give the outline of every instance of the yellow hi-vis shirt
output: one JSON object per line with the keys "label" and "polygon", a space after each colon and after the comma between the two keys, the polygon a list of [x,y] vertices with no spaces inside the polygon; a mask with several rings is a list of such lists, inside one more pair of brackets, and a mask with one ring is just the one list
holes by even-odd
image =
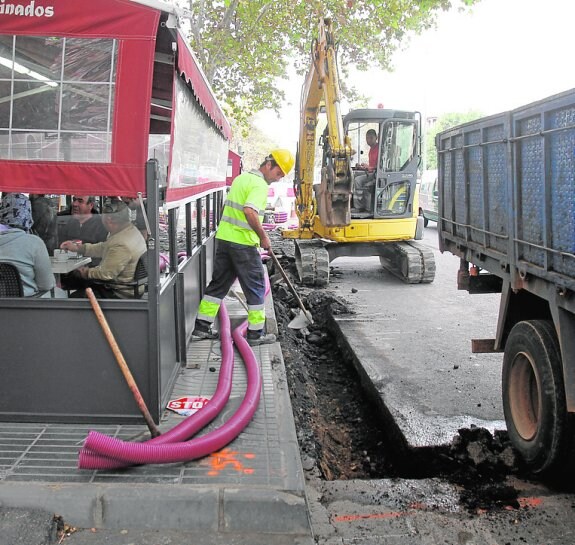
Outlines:
{"label": "yellow hi-vis shirt", "polygon": [[262,221],[267,201],[268,191],[268,184],[259,170],[240,174],[234,179],[225,202],[221,220],[215,238],[249,246],[258,246],[260,241],[258,236],[248,223],[243,208],[248,207],[256,211]]}

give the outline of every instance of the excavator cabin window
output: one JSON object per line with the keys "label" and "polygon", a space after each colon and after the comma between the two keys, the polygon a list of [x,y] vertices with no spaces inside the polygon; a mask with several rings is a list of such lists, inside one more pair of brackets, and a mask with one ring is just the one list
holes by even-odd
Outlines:
{"label": "excavator cabin window", "polygon": [[384,172],[399,172],[403,170],[407,167],[414,156],[416,143],[416,130],[415,124],[401,121],[390,121],[385,124],[381,142],[380,143],[381,167]]}
{"label": "excavator cabin window", "polygon": [[410,169],[415,170],[417,165],[414,159],[417,155],[417,127],[414,122],[402,120],[390,120],[384,123],[381,135],[378,169],[381,177],[376,184],[375,195],[375,217],[387,217],[391,215],[404,215],[409,213],[408,207],[411,197],[411,180],[402,178],[402,174]]}
{"label": "excavator cabin window", "polygon": [[[379,123],[375,122],[351,123],[347,129],[347,134],[351,141],[352,149],[356,151],[352,159],[353,164],[355,169],[366,169],[372,162],[370,159],[374,153],[371,148],[374,143],[377,148],[380,129]],[[375,139],[368,138],[370,134],[375,134]],[[375,153],[375,158],[377,161],[378,153]]]}

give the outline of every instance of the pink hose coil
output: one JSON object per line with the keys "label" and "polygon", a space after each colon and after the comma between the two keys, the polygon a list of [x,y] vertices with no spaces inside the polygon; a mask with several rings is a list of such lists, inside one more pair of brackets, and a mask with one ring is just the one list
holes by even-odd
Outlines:
{"label": "pink hose coil", "polygon": [[[194,415],[182,423],[166,434],[154,439],[141,443],[131,443],[112,438],[98,432],[91,431],[86,439],[84,446],[80,451],[78,467],[82,469],[93,469],[116,468],[131,464],[168,463],[183,462],[199,458],[222,448],[234,439],[249,423],[259,404],[262,386],[262,379],[258,363],[249,345],[244,337],[247,329],[247,321],[233,331],[233,338],[246,366],[248,384],[244,399],[235,414],[221,427],[199,438],[184,442],[161,444],[160,439],[169,436],[171,440],[188,432],[185,425]],[[270,289],[269,279],[266,274],[265,279],[267,296]],[[229,316],[226,309],[224,322],[229,326]],[[209,404],[196,414],[202,413],[210,404]],[[224,352],[224,343],[222,338],[222,352]],[[229,336],[229,327],[226,329]],[[222,305],[219,310],[226,307]]]}
{"label": "pink hose coil", "polygon": [[225,425],[201,437],[185,442],[165,444],[153,444],[149,441],[142,443],[131,443],[112,438],[98,432],[91,431],[85,442],[85,447],[96,453],[135,464],[164,463],[184,462],[202,457],[222,448],[234,439],[249,423],[258,407],[261,393],[262,381],[258,363],[249,346],[242,334],[248,326],[244,323],[234,331],[233,337],[244,359],[246,366],[248,384],[245,396],[240,406],[236,412]]}
{"label": "pink hose coil", "polygon": [[[230,319],[225,305],[221,305],[219,312],[220,330],[220,339],[222,355],[222,360],[217,387],[209,403],[200,410],[165,433],[148,441],[149,444],[161,444],[181,442],[187,440],[213,420],[221,411],[228,401],[232,387],[232,378],[234,363],[234,359]],[[97,454],[84,446],[79,453],[78,467],[85,469],[115,469],[130,465],[124,461]]]}

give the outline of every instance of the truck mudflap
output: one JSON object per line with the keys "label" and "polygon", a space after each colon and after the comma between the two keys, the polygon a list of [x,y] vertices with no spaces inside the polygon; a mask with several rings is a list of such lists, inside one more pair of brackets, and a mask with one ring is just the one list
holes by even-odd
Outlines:
{"label": "truck mudflap", "polygon": [[380,262],[382,267],[396,276],[406,283],[412,284],[421,283],[430,283],[434,281],[436,266],[433,251],[425,245],[410,241],[406,242],[389,243],[381,245],[380,254]]}

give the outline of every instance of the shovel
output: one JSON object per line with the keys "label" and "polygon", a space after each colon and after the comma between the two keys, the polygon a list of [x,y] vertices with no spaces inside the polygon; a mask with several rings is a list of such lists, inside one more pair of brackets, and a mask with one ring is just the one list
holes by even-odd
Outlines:
{"label": "shovel", "polygon": [[310,312],[305,307],[295,288],[289,279],[285,271],[279,262],[279,261],[270,247],[269,253],[272,259],[295,298],[301,310],[298,316],[295,317],[287,326],[293,329],[302,329],[313,323],[313,320]]}
{"label": "shovel", "polygon": [[140,411],[150,431],[152,437],[157,437],[161,434],[154,422],[131,372],[122,354],[113,334],[98,302],[91,288],[87,288],[86,292],[98,321],[109,344],[124,377],[134,397]]}

